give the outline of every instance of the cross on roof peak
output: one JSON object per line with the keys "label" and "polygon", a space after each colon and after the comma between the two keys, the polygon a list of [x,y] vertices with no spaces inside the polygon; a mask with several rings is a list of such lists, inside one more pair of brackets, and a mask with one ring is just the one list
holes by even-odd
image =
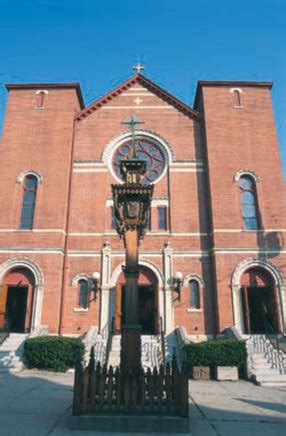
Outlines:
{"label": "cross on roof peak", "polygon": [[145,67],[140,64],[140,62],[136,62],[138,63],[134,66],[133,67],[132,69],[138,73],[138,74],[142,73],[140,72],[145,70]]}

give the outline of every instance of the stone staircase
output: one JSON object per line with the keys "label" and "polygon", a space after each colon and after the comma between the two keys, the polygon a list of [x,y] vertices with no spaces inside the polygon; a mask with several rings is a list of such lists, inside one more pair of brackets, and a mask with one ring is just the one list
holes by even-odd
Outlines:
{"label": "stone staircase", "polygon": [[2,344],[0,347],[0,372],[16,372],[20,371],[23,367],[22,357],[24,344],[25,339],[29,336],[29,334],[25,334],[11,333]]}
{"label": "stone staircase", "polygon": [[286,386],[286,356],[281,350],[279,351],[274,347],[271,340],[264,335],[251,335],[246,341],[248,356],[247,366],[248,368],[248,374],[249,378],[259,385],[264,386]]}
{"label": "stone staircase", "polygon": [[[141,335],[141,357],[142,365],[144,369],[153,367],[159,365],[160,355],[159,350],[160,346],[159,341],[159,337],[156,335]],[[112,340],[112,344],[109,356],[108,362],[108,366],[112,365],[114,367],[118,367],[120,363],[121,338],[121,335],[113,335]]]}

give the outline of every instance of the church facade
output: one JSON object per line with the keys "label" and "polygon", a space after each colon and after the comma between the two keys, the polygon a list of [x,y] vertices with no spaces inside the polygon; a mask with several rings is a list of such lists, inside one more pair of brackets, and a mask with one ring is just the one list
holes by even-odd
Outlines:
{"label": "church facade", "polygon": [[81,335],[94,325],[100,330],[113,327],[119,334],[125,315],[124,246],[116,233],[111,184],[121,182],[119,162],[130,154],[131,134],[126,121],[131,115],[138,120],[135,131],[137,154],[147,162],[147,171],[144,182],[154,184],[150,222],[140,249],[139,303],[140,321],[144,334],[156,335],[162,327],[167,334],[182,325],[191,339],[200,340],[222,334],[227,327],[234,326],[243,334],[261,333],[267,330],[284,331],[286,304],[286,197],[270,95],[271,82],[245,82],[199,81],[193,109],[141,74],[137,74],[85,108],[79,83],[7,84],[8,99],[1,143],[0,178],[0,239],[0,329],[15,332],[30,332],[42,325],[48,325],[50,334]]}

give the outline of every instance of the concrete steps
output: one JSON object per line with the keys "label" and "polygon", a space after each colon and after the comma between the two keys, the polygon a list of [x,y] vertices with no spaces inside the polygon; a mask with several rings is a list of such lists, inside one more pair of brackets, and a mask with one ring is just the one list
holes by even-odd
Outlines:
{"label": "concrete steps", "polygon": [[[143,367],[144,368],[152,367],[158,364],[157,360],[158,360],[158,335],[141,335],[141,359]],[[114,335],[112,339],[112,343],[111,350],[109,355],[108,366],[112,365],[114,367],[118,367],[120,363],[121,338],[121,335]]]}
{"label": "concrete steps", "polygon": [[0,372],[15,372],[20,371],[23,367],[22,356],[23,352],[24,340],[30,335],[26,334],[11,333],[3,343],[0,347]]}
{"label": "concrete steps", "polygon": [[281,374],[279,368],[275,368],[271,363],[267,355],[262,351],[257,351],[253,345],[251,336],[247,341],[248,363],[248,373],[250,378],[254,380],[256,384],[263,386],[271,386],[273,387],[286,386],[286,374]]}

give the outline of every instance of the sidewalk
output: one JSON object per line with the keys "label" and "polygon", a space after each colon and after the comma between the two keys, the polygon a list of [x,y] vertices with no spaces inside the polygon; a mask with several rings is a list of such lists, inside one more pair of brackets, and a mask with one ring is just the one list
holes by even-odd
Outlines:
{"label": "sidewalk", "polygon": [[[215,435],[224,436],[255,436],[263,434],[263,436],[286,436],[286,389],[272,388],[263,388],[244,381],[236,382],[190,381],[190,434],[194,436],[211,436]],[[82,432],[69,430],[69,422],[71,411],[73,374],[59,374],[34,371],[24,371],[17,375],[11,375],[0,372],[0,408],[1,436],[34,436],[51,435],[55,436],[66,435],[107,435],[107,433],[95,432]],[[123,428],[121,433],[111,433],[118,436],[125,434]],[[144,434],[144,428],[140,434]]]}

